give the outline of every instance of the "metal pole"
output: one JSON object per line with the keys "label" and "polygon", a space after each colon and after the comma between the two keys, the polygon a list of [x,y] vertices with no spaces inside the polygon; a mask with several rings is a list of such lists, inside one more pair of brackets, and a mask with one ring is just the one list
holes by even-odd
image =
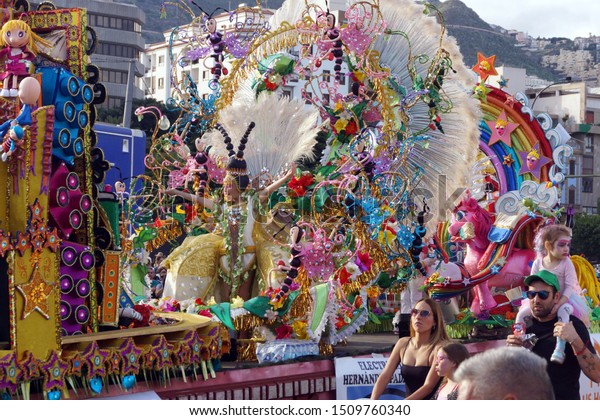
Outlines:
{"label": "metal pole", "polygon": [[135,60],[129,60],[127,83],[125,101],[124,106],[124,110],[122,126],[126,128],[130,128],[131,117],[133,96],[133,90],[134,86],[135,74],[134,70]]}

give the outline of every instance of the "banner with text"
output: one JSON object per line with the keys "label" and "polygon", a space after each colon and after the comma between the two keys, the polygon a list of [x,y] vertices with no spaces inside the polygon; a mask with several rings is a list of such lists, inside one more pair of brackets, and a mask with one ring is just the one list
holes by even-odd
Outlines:
{"label": "banner with text", "polygon": [[[369,399],[374,385],[388,360],[386,357],[346,357],[335,359],[336,381],[336,400],[346,400]],[[381,400],[404,399],[406,391],[404,381],[400,372],[400,364],[394,374],[390,382],[379,399]]]}

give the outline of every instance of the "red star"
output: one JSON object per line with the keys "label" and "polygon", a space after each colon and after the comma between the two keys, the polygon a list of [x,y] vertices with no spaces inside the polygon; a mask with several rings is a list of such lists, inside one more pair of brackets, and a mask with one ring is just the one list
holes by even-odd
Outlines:
{"label": "red star", "polygon": [[485,57],[482,53],[478,52],[477,55],[477,64],[471,69],[479,75],[482,82],[485,82],[490,75],[498,75],[498,74],[494,66],[496,55],[493,55],[489,57]]}

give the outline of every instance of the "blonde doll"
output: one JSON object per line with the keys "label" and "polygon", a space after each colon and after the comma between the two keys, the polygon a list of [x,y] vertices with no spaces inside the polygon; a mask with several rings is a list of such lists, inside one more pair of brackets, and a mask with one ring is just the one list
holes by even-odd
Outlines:
{"label": "blonde doll", "polygon": [[6,22],[0,30],[0,57],[6,56],[4,66],[4,72],[0,74],[0,78],[3,82],[3,88],[0,92],[0,96],[5,97],[16,97],[18,92],[18,86],[19,78],[30,74],[28,66],[29,62],[37,56],[39,45],[46,47],[50,47],[50,44],[33,32],[28,24],[22,20],[14,19]]}

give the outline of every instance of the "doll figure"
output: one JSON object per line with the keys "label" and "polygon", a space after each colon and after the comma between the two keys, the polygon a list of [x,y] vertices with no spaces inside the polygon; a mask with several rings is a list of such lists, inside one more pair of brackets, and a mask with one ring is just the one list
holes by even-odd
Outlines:
{"label": "doll figure", "polygon": [[4,68],[4,72],[0,73],[0,78],[3,82],[3,87],[0,92],[0,96],[5,97],[16,97],[18,92],[18,86],[19,78],[30,74],[28,66],[38,53],[38,46],[42,46],[49,47],[49,43],[34,33],[26,22],[17,19],[13,19],[6,22],[0,30],[0,57],[5,57]]}
{"label": "doll figure", "polygon": [[13,154],[15,150],[17,145],[20,144],[24,134],[23,127],[16,125],[11,127],[8,134],[4,140],[1,145],[2,151],[1,158],[3,162],[6,162],[9,157]]}

